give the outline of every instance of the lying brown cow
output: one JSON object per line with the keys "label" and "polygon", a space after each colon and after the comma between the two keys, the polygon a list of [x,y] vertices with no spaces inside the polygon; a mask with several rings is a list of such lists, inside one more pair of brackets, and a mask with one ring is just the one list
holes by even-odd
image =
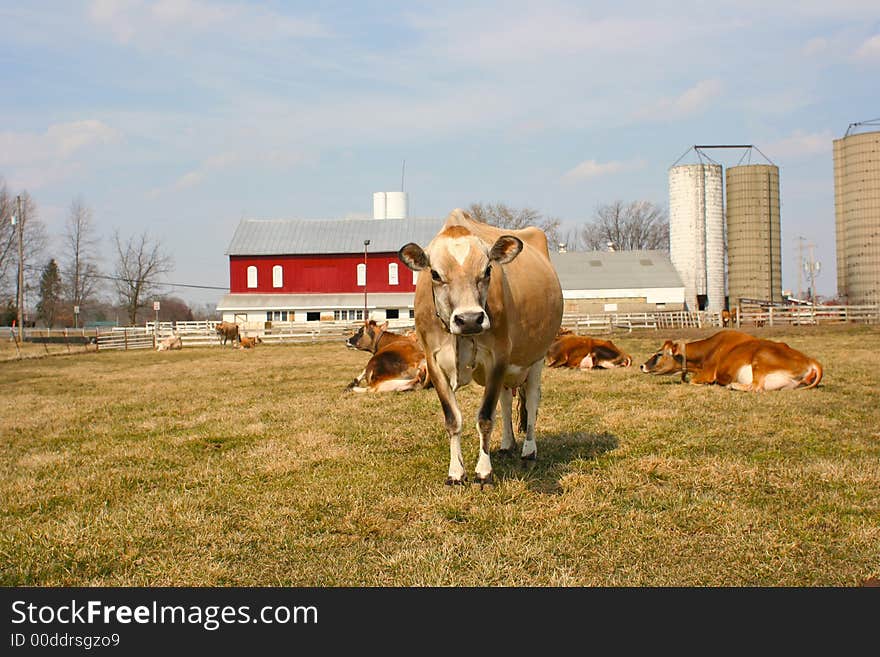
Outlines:
{"label": "lying brown cow", "polygon": [[567,329],[562,329],[550,347],[546,357],[546,366],[557,368],[563,367],[572,368],[578,368],[586,370],[597,368],[607,369],[619,367],[629,367],[632,363],[632,358],[621,350],[609,340],[603,340],[575,334]]}
{"label": "lying brown cow", "polygon": [[259,336],[249,337],[245,337],[239,336],[239,349],[249,349],[254,348],[258,344],[262,344],[262,340]]}
{"label": "lying brown cow", "polygon": [[388,322],[379,325],[373,320],[369,320],[345,341],[347,347],[367,351],[373,354],[363,371],[347,387],[347,391],[360,392],[401,392],[430,387],[425,356],[415,334],[400,335],[387,330]]}
{"label": "lying brown cow", "polygon": [[667,341],[641,368],[643,372],[665,374],[681,371],[683,381],[689,371],[694,373],[691,384],[717,384],[726,386],[731,389],[758,392],[775,390],[816,387],[824,374],[820,363],[783,343],[754,337],[737,331],[723,331],[707,339],[688,343]]}
{"label": "lying brown cow", "polygon": [[215,329],[223,346],[229,340],[233,341],[233,346],[236,340],[240,340],[240,334],[238,324],[223,321],[216,325]]}

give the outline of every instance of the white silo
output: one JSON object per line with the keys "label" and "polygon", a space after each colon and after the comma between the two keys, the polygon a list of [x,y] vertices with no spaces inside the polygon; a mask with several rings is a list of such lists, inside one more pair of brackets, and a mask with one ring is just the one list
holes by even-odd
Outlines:
{"label": "white silo", "polygon": [[689,310],[722,311],[725,305],[723,189],[722,166],[717,164],[690,164],[670,167],[669,173],[669,200],[670,260],[681,277],[685,287],[685,299]]}
{"label": "white silo", "polygon": [[374,219],[406,219],[408,216],[408,196],[406,192],[375,192],[373,195],[373,215]]}

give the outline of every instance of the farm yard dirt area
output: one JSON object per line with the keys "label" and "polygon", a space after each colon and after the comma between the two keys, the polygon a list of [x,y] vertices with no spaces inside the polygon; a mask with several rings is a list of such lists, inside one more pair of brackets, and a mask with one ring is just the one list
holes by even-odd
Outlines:
{"label": "farm yard dirt area", "polygon": [[[817,389],[755,394],[680,383],[679,377],[646,375],[637,368],[668,338],[704,338],[718,329],[620,332],[609,337],[634,359],[628,369],[583,371],[545,368],[537,428],[538,456],[534,463],[499,454],[500,421],[491,438],[495,485],[445,486],[449,447],[435,390],[357,395],[344,389],[370,358],[368,353],[347,349],[342,342],[296,345],[263,345],[253,350],[198,346],[175,351],[94,352],[1,362],[0,448],[0,584],[7,586],[768,586],[853,587],[880,573],[880,327],[850,326],[754,329],[754,335],[782,341],[822,362],[825,376]],[[475,419],[482,388],[473,384],[459,392],[465,424],[462,442],[467,470],[472,474],[478,448]]]}

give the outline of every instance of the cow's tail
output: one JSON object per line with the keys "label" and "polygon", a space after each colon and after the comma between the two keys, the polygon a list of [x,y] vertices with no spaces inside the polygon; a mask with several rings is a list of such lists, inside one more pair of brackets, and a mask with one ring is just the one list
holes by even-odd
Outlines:
{"label": "cow's tail", "polygon": [[818,361],[813,360],[808,367],[807,371],[802,379],[802,383],[805,383],[804,388],[816,388],[823,377],[823,369],[821,365]]}
{"label": "cow's tail", "polygon": [[520,434],[526,434],[528,425],[528,413],[526,405],[526,390],[524,385],[516,389],[518,403],[517,407],[518,415],[518,426]]}

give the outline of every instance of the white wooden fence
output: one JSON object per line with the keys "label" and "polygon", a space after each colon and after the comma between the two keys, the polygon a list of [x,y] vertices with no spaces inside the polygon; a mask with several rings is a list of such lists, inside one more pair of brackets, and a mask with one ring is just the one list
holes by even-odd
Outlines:
{"label": "white wooden fence", "polygon": [[[220,346],[221,342],[215,330],[218,321],[148,323],[142,327],[120,327],[89,329],[48,329],[28,328],[23,331],[24,341],[55,345],[70,352],[78,347],[84,351],[91,349],[110,350],[155,349],[157,339],[179,334],[184,346]],[[819,306],[747,307],[738,310],[732,326],[743,328],[754,327],[807,326],[854,323],[880,324],[880,305],[863,305],[859,306]],[[677,312],[582,314],[564,315],[562,325],[580,334],[605,333],[643,329],[709,328],[722,326],[721,314],[716,312]],[[343,341],[357,330],[361,321],[341,322],[274,322],[269,326],[263,323],[239,325],[243,336],[259,336],[266,344],[287,344]],[[398,332],[414,329],[413,319],[389,320],[389,329]],[[14,329],[0,326],[0,338],[15,339]]]}

